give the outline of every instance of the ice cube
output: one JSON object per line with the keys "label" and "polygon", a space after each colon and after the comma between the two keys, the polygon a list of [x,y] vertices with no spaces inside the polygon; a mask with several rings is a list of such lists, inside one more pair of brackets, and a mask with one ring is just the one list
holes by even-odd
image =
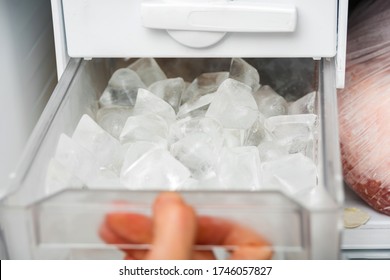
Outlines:
{"label": "ice cube", "polygon": [[291,115],[277,116],[269,118],[265,121],[265,126],[267,130],[271,133],[279,144],[287,147],[290,154],[297,153],[301,153],[311,158],[314,158],[314,143],[316,135],[317,116],[313,114],[303,114],[301,115]]}
{"label": "ice cube", "polygon": [[91,189],[104,189],[108,190],[115,189],[123,189],[125,188],[122,183],[121,183],[118,175],[108,169],[104,170],[100,170],[100,171],[97,177],[91,178],[91,180],[87,183],[87,187]]}
{"label": "ice cube", "polygon": [[295,114],[313,114],[315,109],[315,106],[316,92],[312,92],[308,94],[293,102],[288,105],[288,114],[292,115]]}
{"label": "ice cube", "polygon": [[130,108],[122,107],[106,107],[104,108],[100,108],[97,112],[96,116],[97,122],[101,127],[117,139],[119,139],[120,134],[125,124],[127,119],[132,115],[132,111]]}
{"label": "ice cube", "polygon": [[188,87],[184,93],[182,99],[182,104],[187,102],[192,103],[199,99],[202,96],[212,93],[216,92],[221,83],[229,77],[229,72],[215,72],[211,73],[204,73],[197,77]]}
{"label": "ice cube", "polygon": [[54,158],[60,164],[69,171],[69,173],[74,175],[78,178],[84,183],[90,182],[91,178],[97,177],[99,172],[99,166],[94,157],[90,152],[81,146],[72,139],[65,134],[61,134],[56,150]]}
{"label": "ice cube", "polygon": [[121,68],[114,72],[114,73],[110,79],[107,86],[99,100],[100,107],[123,106],[134,106],[136,100],[137,94],[139,88],[146,88],[145,84],[141,80],[137,73],[130,69],[126,68]]}
{"label": "ice cube", "polygon": [[[189,179],[191,174],[189,170],[166,150],[162,148],[149,144],[149,148],[143,143],[135,143],[130,146],[126,154],[125,161],[121,173],[121,183],[130,189],[155,190],[174,190],[178,189]],[[137,158],[135,155],[141,155]]]}
{"label": "ice cube", "polygon": [[289,154],[289,147],[281,145],[275,140],[271,141],[267,140],[266,141],[262,141],[258,146],[259,153],[261,161],[263,162],[271,160],[279,159]]}
{"label": "ice cube", "polygon": [[253,95],[256,101],[259,111],[267,118],[272,116],[283,115],[287,114],[288,105],[285,99],[277,93],[269,86],[265,85],[265,86],[260,87],[260,89],[256,91]]}
{"label": "ice cube", "polygon": [[67,188],[82,188],[84,183],[79,179],[71,172],[61,164],[54,158],[50,160],[47,170],[45,185],[46,189],[46,193],[49,194],[55,193]]}
{"label": "ice cube", "polygon": [[169,124],[173,123],[176,119],[176,115],[174,110],[172,106],[159,97],[155,95],[149,91],[144,89],[140,89],[138,93],[136,103],[133,109],[133,116],[140,115],[158,114],[162,118]]}
{"label": "ice cube", "polygon": [[244,145],[246,130],[244,129],[232,129],[224,128],[222,132],[223,138],[223,146],[226,147],[235,147],[242,146]]}
{"label": "ice cube", "polygon": [[258,117],[252,126],[246,131],[244,145],[251,146],[258,146],[261,142],[267,138],[267,132],[264,126],[264,122],[265,120],[264,116],[260,113],[259,113]]}
{"label": "ice cube", "polygon": [[131,142],[137,142],[141,141],[157,143],[161,145],[162,147],[166,147],[168,134],[169,131],[167,122],[158,115],[156,114],[150,114],[146,115],[141,115],[133,116],[128,118],[124,127],[120,135],[120,142],[123,144]]}
{"label": "ice cube", "polygon": [[178,112],[180,106],[181,98],[183,92],[185,88],[185,84],[183,79],[181,78],[172,78],[174,79],[169,79],[158,81],[149,86],[148,90],[156,95],[161,98],[172,106],[176,113],[177,112]]}
{"label": "ice cube", "polygon": [[203,133],[210,136],[216,146],[220,146],[222,142],[222,125],[217,121],[213,119],[204,117],[198,117],[194,118],[188,117],[183,119],[182,119],[173,124],[170,128],[169,135],[169,143],[172,144],[180,140],[189,135],[197,133]]}
{"label": "ice cube", "polygon": [[258,115],[257,105],[251,93],[251,88],[242,83],[232,79],[227,79],[222,83],[218,89],[215,97],[212,101],[206,114],[206,117],[214,118],[221,122],[221,123],[225,128],[248,129],[255,121]]}
{"label": "ice cube", "polygon": [[244,60],[240,58],[233,58],[231,62],[229,78],[231,78],[241,82],[247,85],[251,88],[253,92],[257,90],[260,86],[260,79],[258,71],[252,66]]}
{"label": "ice cube", "polygon": [[261,178],[260,167],[260,160],[258,150],[256,147],[250,146],[245,147],[223,148],[222,150],[217,168],[217,175],[222,188],[232,190],[256,190],[260,189]]}
{"label": "ice cube", "polygon": [[130,65],[129,64],[128,68],[131,69],[137,73],[145,85],[149,87],[149,86],[158,81],[167,79],[166,75],[165,74],[159,66],[155,59],[151,58],[140,58]]}
{"label": "ice cube", "polygon": [[[199,116],[198,112],[205,112],[204,116],[207,111],[211,102],[213,101],[216,96],[216,93],[210,93],[212,94],[207,94],[201,97],[193,102],[189,103],[184,103],[180,108],[178,114],[178,118],[184,118],[188,116]],[[202,115],[204,114],[199,114]]]}
{"label": "ice cube", "polygon": [[264,188],[280,190],[288,194],[295,195],[309,191],[317,185],[317,168],[313,161],[301,154],[292,154],[294,155],[289,155],[277,160],[274,160],[262,163],[263,184]]}
{"label": "ice cube", "polygon": [[119,174],[119,173],[123,158],[123,151],[119,141],[112,136],[98,125],[92,118],[87,115],[83,115],[78,124],[73,134],[72,139],[81,146],[92,154],[94,158],[96,158],[98,164],[101,169],[107,168]]}
{"label": "ice cube", "polygon": [[186,136],[172,145],[171,148],[171,154],[187,167],[192,173],[192,177],[196,179],[201,179],[210,177],[215,175],[215,165],[218,158],[219,146],[216,146],[212,138],[208,135],[204,133],[193,133]]}
{"label": "ice cube", "polygon": [[292,134],[309,134],[313,131],[317,124],[317,116],[314,114],[301,114],[299,115],[287,115],[277,116],[271,117],[265,120],[265,126],[268,131],[272,133],[275,137],[280,138],[288,137]]}

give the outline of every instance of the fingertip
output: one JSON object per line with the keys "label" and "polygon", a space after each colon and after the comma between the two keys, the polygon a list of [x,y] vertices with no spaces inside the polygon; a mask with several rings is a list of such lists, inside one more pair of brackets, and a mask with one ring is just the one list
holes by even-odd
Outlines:
{"label": "fingertip", "polygon": [[153,249],[149,256],[150,259],[187,259],[191,258],[193,244],[195,239],[196,227],[196,215],[194,209],[184,201],[182,197],[178,193],[170,192],[162,193],[156,198],[154,205],[154,226],[153,230],[154,234],[153,241]]}
{"label": "fingertip", "polygon": [[163,192],[159,194],[155,200],[154,205],[155,208],[162,207],[164,207],[168,205],[176,204],[181,205],[185,204],[184,200],[182,198],[179,193],[173,192]]}

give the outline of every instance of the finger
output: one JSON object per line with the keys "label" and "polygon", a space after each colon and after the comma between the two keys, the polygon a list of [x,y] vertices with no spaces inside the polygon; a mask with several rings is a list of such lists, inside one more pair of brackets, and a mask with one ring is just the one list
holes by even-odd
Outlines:
{"label": "finger", "polygon": [[148,217],[140,214],[132,213],[111,213],[106,215],[105,222],[106,226],[110,229],[112,233],[116,235],[118,239],[125,241],[125,242],[121,244],[149,244],[152,240],[152,220]]}
{"label": "finger", "polygon": [[252,246],[247,246],[243,245],[238,247],[235,251],[233,251],[229,258],[231,260],[268,260],[272,258],[272,249],[268,246],[260,246],[256,245]]}
{"label": "finger", "polygon": [[272,258],[272,250],[270,245],[266,239],[256,232],[251,229],[230,221],[218,218],[208,217],[204,216],[198,218],[197,244],[209,245],[216,244],[224,246],[235,246],[236,248],[231,254],[230,259],[234,260],[243,259],[258,259],[260,260]]}
{"label": "finger", "polygon": [[204,216],[198,218],[198,224],[197,237],[196,244],[210,245],[215,244],[228,246],[227,245],[237,246],[235,245],[252,245],[269,246],[269,243],[259,234],[253,230],[236,223],[224,219]]}
{"label": "finger", "polygon": [[[103,223],[100,227],[99,231],[99,235],[106,243],[119,245],[120,244],[128,244],[128,241],[122,238],[117,235],[112,231],[110,229],[106,224],[107,223]],[[125,260],[126,259],[131,259],[136,260],[145,259],[147,252],[146,250],[142,250],[128,249],[118,248],[126,254]]]}
{"label": "finger", "polygon": [[192,252],[196,231],[196,217],[193,209],[183,201],[179,194],[173,193],[163,193],[159,195],[154,204],[153,211],[153,247],[147,259],[192,259]]}
{"label": "finger", "polygon": [[194,250],[192,254],[192,259],[195,260],[215,260],[215,256],[213,252],[210,250]]}

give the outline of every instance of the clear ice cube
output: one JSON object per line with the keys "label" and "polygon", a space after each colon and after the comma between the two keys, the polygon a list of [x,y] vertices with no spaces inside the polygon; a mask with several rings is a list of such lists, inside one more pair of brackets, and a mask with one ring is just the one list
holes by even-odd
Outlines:
{"label": "clear ice cube", "polygon": [[142,115],[157,114],[162,118],[169,124],[173,123],[176,119],[176,115],[174,110],[172,106],[159,97],[155,95],[149,91],[144,89],[139,89],[136,102],[132,112],[134,116],[138,115]]}
{"label": "clear ice cube", "polygon": [[205,115],[207,110],[208,109],[211,102],[213,101],[217,94],[215,93],[211,93],[203,96],[193,102],[189,103],[189,102],[183,104],[180,108],[178,114],[177,113],[178,118],[184,118],[188,116],[194,116]]}
{"label": "clear ice cube", "polygon": [[180,106],[181,98],[185,88],[185,83],[183,79],[181,78],[171,78],[173,79],[169,79],[158,81],[149,86],[148,90],[156,95],[161,98],[172,106],[176,113],[177,112],[178,112]]}
{"label": "clear ice cube", "polygon": [[97,161],[101,170],[106,168],[111,170],[114,172],[119,174],[120,169],[123,159],[123,152],[122,147],[117,139],[116,139],[98,125],[92,118],[87,115],[83,115],[78,124],[73,134],[72,139],[85,149],[90,152]]}
{"label": "clear ice cube", "polygon": [[317,185],[317,168],[313,161],[301,154],[293,154],[281,158],[277,160],[274,160],[262,163],[263,187],[267,189],[274,189],[286,192],[287,194],[294,195],[309,191]]}
{"label": "clear ice cube", "polygon": [[304,114],[300,115],[289,115],[277,116],[268,118],[265,122],[265,126],[267,130],[271,133],[279,144],[287,147],[290,154],[297,153],[301,153],[311,158],[315,157],[314,156],[314,141],[316,136],[317,116],[313,114]]}
{"label": "clear ice cube", "polygon": [[110,79],[107,86],[99,99],[99,103],[101,107],[121,106],[127,106],[131,107],[134,106],[136,100],[137,94],[139,88],[146,88],[145,84],[141,80],[137,73],[130,69],[126,68],[123,68],[116,70]]}
{"label": "clear ice cube", "polygon": [[212,93],[216,92],[221,83],[229,77],[229,72],[215,72],[211,73],[204,73],[199,76],[188,86],[183,95],[182,100],[182,104],[187,102],[192,103],[199,99],[202,96]]}
{"label": "clear ice cube", "polygon": [[222,132],[223,142],[223,146],[226,147],[235,147],[242,146],[244,145],[246,130],[244,129],[232,129],[224,128]]}
{"label": "clear ice cube", "polygon": [[128,118],[119,138],[122,144],[142,141],[155,143],[161,145],[162,147],[166,147],[168,134],[169,131],[167,122],[157,114],[149,114],[147,115],[141,115],[133,116]]}
{"label": "clear ice cube", "polygon": [[158,64],[155,59],[151,58],[140,58],[127,67],[131,69],[137,73],[145,85],[148,87],[154,83],[158,81],[167,79],[167,77]]}
{"label": "clear ice cube", "polygon": [[61,164],[54,158],[49,162],[46,174],[46,178],[45,183],[46,193],[49,194],[55,193],[67,188],[82,188],[84,183],[79,179],[71,172]]}
{"label": "clear ice cube", "polygon": [[217,168],[217,175],[222,188],[230,190],[256,190],[260,189],[261,183],[260,160],[258,150],[256,147],[250,146],[245,147],[223,148],[219,160]]}
{"label": "clear ice cube", "polygon": [[113,172],[107,169],[108,170],[100,170],[100,171],[97,177],[93,178],[87,183],[87,187],[91,189],[103,189],[107,190],[114,189],[124,189],[123,185],[120,181],[119,176]]}
{"label": "clear ice cube", "polygon": [[265,118],[264,117],[260,112],[258,116],[258,117],[252,126],[246,131],[244,145],[251,146],[257,146],[268,137],[267,132],[264,125]]}
{"label": "clear ice cube", "polygon": [[294,102],[290,103],[288,106],[288,114],[292,115],[297,114],[313,114],[315,110],[315,106],[316,92],[312,92],[308,94],[307,94]]}
{"label": "clear ice cube", "polygon": [[172,144],[180,140],[189,135],[197,133],[203,133],[211,137],[216,146],[220,146],[222,142],[222,137],[223,129],[221,124],[217,121],[213,119],[204,117],[198,117],[194,118],[189,117],[179,120],[170,127],[169,136],[169,143]]}
{"label": "clear ice cube", "polygon": [[193,133],[186,136],[175,143],[171,147],[171,154],[187,167],[192,173],[192,177],[196,179],[200,179],[212,177],[215,173],[215,166],[218,155],[219,149],[220,147],[216,145],[213,139],[208,135],[204,133]]}
{"label": "clear ice cube", "polygon": [[233,58],[231,62],[229,78],[231,78],[241,82],[247,85],[251,88],[253,92],[257,90],[260,86],[260,79],[258,71],[252,66],[244,60],[240,58]]}
{"label": "clear ice cube", "polygon": [[261,161],[263,162],[272,160],[279,159],[289,154],[289,148],[280,144],[276,141],[275,140],[271,141],[265,140],[267,141],[262,141],[258,146],[259,153]]}
{"label": "clear ice cube", "polygon": [[[166,150],[157,146],[154,146],[149,143],[146,144],[141,142],[142,143],[135,143],[129,147],[128,151],[127,151],[121,173],[121,183],[130,189],[153,190],[174,190],[178,189],[189,179],[191,174],[189,170]],[[138,158],[137,155],[141,155]]]}
{"label": "clear ice cube", "polygon": [[211,103],[206,114],[206,117],[214,118],[221,122],[222,125],[226,128],[247,129],[253,125],[258,115],[258,111],[256,102],[252,95],[250,87],[233,79],[227,79],[222,83],[218,89],[215,97]]}
{"label": "clear ice cube", "polygon": [[261,87],[257,91],[253,93],[253,95],[256,101],[259,111],[267,118],[272,116],[283,115],[287,114],[288,104],[284,98],[277,93],[269,86],[266,85]]}
{"label": "clear ice cube", "polygon": [[91,153],[65,134],[61,134],[56,150],[54,158],[60,164],[69,171],[69,173],[74,175],[84,183],[86,184],[92,180],[90,179],[97,177],[99,173],[100,168],[95,158]]}
{"label": "clear ice cube", "polygon": [[106,108],[101,108],[97,111],[96,118],[97,122],[100,126],[118,140],[127,119],[132,115],[132,111],[130,108],[122,107],[104,107]]}

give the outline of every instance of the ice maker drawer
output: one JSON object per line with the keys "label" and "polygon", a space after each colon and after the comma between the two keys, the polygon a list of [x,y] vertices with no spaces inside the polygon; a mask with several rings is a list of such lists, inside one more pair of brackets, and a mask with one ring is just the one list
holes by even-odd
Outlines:
{"label": "ice maker drawer", "polygon": [[[117,211],[128,211],[146,215],[150,215],[150,205],[158,193],[154,191],[106,190],[68,189],[54,193],[49,193],[45,182],[46,170],[53,155],[61,133],[71,135],[82,115],[87,114],[93,115],[97,108],[97,100],[114,70],[129,63],[121,59],[94,59],[90,61],[72,58],[69,64],[50,100],[32,136],[20,167],[15,174],[12,188],[0,207],[0,220],[9,254],[11,259],[90,258],[122,258],[120,251],[114,246],[105,244],[99,237],[99,228],[106,214]],[[185,199],[194,206],[200,214],[213,216],[231,220],[252,228],[266,237],[272,244],[277,259],[337,259],[339,255],[342,190],[340,176],[337,125],[336,94],[334,79],[334,63],[326,60],[315,62],[311,59],[279,59],[279,63],[285,63],[286,67],[314,67],[307,77],[307,71],[295,71],[305,73],[306,81],[296,77],[292,84],[286,83],[285,90],[300,88],[304,91],[314,86],[318,91],[317,113],[319,117],[320,136],[317,144],[320,196],[311,203],[289,197],[279,192],[263,191],[254,192],[248,191],[183,192]],[[227,60],[193,59],[184,62],[190,75],[203,72],[202,65],[210,67],[224,67]],[[272,64],[274,60],[251,59],[251,62],[259,67],[270,67],[270,71],[281,68]],[[263,75],[263,82],[277,83],[272,76]],[[112,202],[124,200],[127,206],[119,206]],[[133,244],[119,244],[121,248],[132,248]],[[172,65],[169,60],[165,60],[167,66]],[[187,65],[199,65],[192,69]],[[179,64],[182,60],[176,59]]]}

